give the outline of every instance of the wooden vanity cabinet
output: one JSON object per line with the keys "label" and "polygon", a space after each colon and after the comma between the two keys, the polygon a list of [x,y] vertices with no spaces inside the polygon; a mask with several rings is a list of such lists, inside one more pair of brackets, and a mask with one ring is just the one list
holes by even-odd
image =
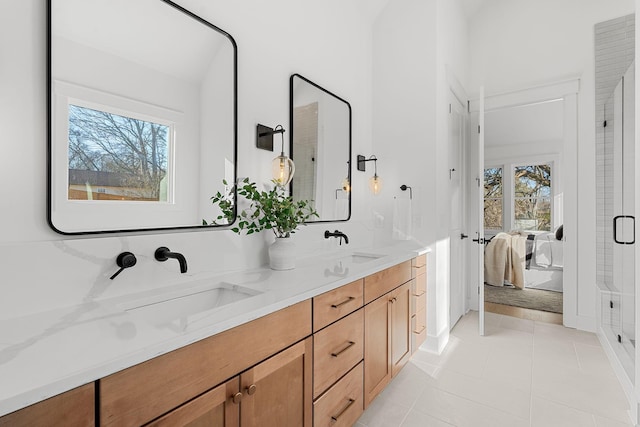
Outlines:
{"label": "wooden vanity cabinet", "polygon": [[94,383],[90,383],[16,411],[0,417],[0,427],[42,427],[57,426],[80,427],[95,426],[95,390]]}

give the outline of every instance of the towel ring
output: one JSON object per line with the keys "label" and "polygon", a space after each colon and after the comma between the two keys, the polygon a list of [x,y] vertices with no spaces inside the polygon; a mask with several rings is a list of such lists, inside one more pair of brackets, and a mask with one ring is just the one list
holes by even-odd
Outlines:
{"label": "towel ring", "polygon": [[412,188],[409,186],[403,184],[403,185],[400,186],[400,189],[403,191],[407,191],[405,190],[409,189],[410,195],[410,199],[412,199]]}

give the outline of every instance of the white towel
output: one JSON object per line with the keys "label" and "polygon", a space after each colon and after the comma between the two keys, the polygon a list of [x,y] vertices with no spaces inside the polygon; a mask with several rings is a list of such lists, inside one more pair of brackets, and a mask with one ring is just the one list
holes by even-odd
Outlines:
{"label": "white towel", "polygon": [[410,198],[394,198],[393,217],[393,225],[392,238],[395,240],[407,240],[411,239],[412,207]]}

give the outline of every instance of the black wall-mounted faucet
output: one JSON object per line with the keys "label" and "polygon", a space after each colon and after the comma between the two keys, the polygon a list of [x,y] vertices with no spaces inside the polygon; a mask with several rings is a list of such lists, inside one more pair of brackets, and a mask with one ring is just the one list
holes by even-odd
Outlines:
{"label": "black wall-mounted faucet", "polygon": [[335,232],[331,232],[327,229],[324,234],[325,239],[327,239],[331,237],[335,237],[340,239],[340,240],[339,244],[341,245],[342,241],[343,238],[345,242],[345,244],[349,244],[349,240],[347,235],[342,232],[338,230],[333,231]]}
{"label": "black wall-mounted faucet", "polygon": [[170,258],[176,259],[179,263],[180,267],[180,273],[187,273],[187,262],[185,257],[180,253],[175,252],[171,252],[167,247],[159,247],[155,252],[154,256],[157,261],[163,262]]}
{"label": "black wall-mounted faucet", "polygon": [[122,252],[117,256],[116,261],[117,266],[121,268],[117,272],[110,277],[110,280],[112,280],[127,268],[135,266],[137,262],[137,259],[133,253],[129,252]]}

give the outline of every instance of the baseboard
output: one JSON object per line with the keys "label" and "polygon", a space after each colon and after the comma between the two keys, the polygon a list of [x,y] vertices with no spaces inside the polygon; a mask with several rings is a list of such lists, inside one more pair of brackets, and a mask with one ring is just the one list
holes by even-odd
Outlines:
{"label": "baseboard", "polygon": [[420,346],[420,349],[423,350],[438,354],[441,354],[444,349],[448,343],[449,339],[449,330],[445,328],[445,329],[436,336],[431,335],[427,335],[425,342]]}
{"label": "baseboard", "polygon": [[596,333],[598,329],[597,326],[597,322],[596,317],[592,316],[582,316],[578,315],[574,317],[574,322],[575,326],[571,326],[577,329],[589,332]]}
{"label": "baseboard", "polygon": [[630,409],[628,413],[633,425],[637,425],[638,421],[638,411],[639,403],[636,395],[634,386],[628,377],[625,370],[617,356],[609,341],[606,337],[604,331],[598,327],[597,336],[607,356],[626,397],[629,404]]}

